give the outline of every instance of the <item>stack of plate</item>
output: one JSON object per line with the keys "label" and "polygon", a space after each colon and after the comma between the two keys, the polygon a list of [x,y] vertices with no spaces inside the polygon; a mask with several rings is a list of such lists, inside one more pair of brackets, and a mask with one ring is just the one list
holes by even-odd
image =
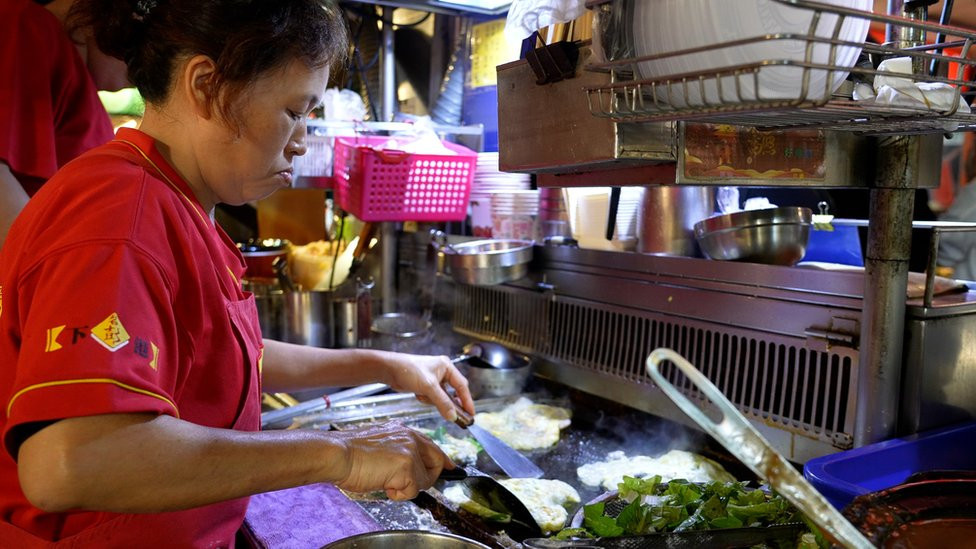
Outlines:
{"label": "stack of plate", "polygon": [[[829,97],[841,84],[860,55],[860,47],[838,46],[831,64],[831,44],[815,41],[809,61],[839,67],[835,70],[808,69],[806,93],[802,89],[805,71],[803,67],[774,63],[786,61],[802,62],[807,59],[808,34],[812,31],[816,37],[829,39],[834,35],[839,19],[837,14],[823,13],[813,29],[814,11],[771,0],[636,0],[633,13],[634,46],[637,56],[655,55],[775,34],[795,34],[803,37],[764,40],[643,62],[637,66],[640,77],[650,79],[709,71],[713,74],[723,69],[766,62],[755,76],[751,73],[734,76],[689,79],[686,87],[679,83],[658,92],[658,98],[678,107],[725,104],[759,100],[788,99],[820,100]],[[836,37],[840,40],[861,43],[867,38],[870,20],[846,16]],[[873,0],[821,0],[827,4],[848,7],[870,12]]]}
{"label": "stack of plate", "polygon": [[470,197],[471,205],[471,218],[474,236],[483,237],[492,237],[492,208],[491,197],[492,193],[504,193],[529,189],[530,185],[530,176],[525,174],[500,172],[498,166],[498,152],[483,152],[478,154],[477,164]]}

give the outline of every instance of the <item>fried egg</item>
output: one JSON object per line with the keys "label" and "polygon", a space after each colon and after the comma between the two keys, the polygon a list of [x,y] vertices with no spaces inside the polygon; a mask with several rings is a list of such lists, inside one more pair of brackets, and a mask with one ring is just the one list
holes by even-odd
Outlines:
{"label": "fried egg", "polygon": [[656,458],[641,455],[629,457],[622,451],[611,452],[605,461],[586,464],[577,469],[578,478],[588,486],[601,486],[608,490],[615,490],[625,476],[644,478],[660,474],[663,481],[681,478],[691,482],[703,482],[712,481],[733,482],[737,480],[719,464],[701,455],[681,450],[672,450]]}
{"label": "fried egg", "polygon": [[498,412],[484,412],[475,415],[475,422],[517,450],[530,450],[551,447],[559,441],[560,431],[570,425],[571,411],[565,408],[533,403],[529,398],[521,397],[515,402]]}
{"label": "fried egg", "polygon": [[513,478],[498,481],[523,502],[544,533],[548,534],[562,529],[568,518],[570,509],[580,503],[580,497],[577,491],[571,486],[563,481],[557,480],[522,478]]}

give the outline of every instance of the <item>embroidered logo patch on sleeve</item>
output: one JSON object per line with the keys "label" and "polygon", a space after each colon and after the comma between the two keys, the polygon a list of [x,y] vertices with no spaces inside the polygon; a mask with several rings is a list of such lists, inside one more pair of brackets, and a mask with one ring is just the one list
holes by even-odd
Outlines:
{"label": "embroidered logo patch on sleeve", "polygon": [[111,352],[114,352],[126,345],[129,341],[130,337],[120,321],[118,314],[113,312],[111,315],[91,329],[90,333],[93,338]]}
{"label": "embroidered logo patch on sleeve", "polygon": [[67,325],[61,325],[47,330],[45,352],[50,352],[58,350],[62,348],[62,346],[57,340],[58,337]]}

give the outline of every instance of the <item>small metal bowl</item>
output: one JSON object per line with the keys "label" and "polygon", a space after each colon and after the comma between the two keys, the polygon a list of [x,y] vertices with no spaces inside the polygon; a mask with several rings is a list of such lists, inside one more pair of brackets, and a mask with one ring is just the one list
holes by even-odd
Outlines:
{"label": "small metal bowl", "polygon": [[812,222],[812,212],[809,208],[793,207],[781,207],[746,211],[710,217],[695,224],[694,231],[700,247],[707,257],[718,260],[738,261],[780,265],[793,265],[803,258],[808,244]]}
{"label": "small metal bowl", "polygon": [[512,357],[515,363],[513,367],[503,368],[493,367],[476,357],[465,361],[461,365],[462,372],[468,380],[469,388],[473,398],[503,397],[515,395],[522,392],[531,374],[531,359],[525,355],[513,353]]}

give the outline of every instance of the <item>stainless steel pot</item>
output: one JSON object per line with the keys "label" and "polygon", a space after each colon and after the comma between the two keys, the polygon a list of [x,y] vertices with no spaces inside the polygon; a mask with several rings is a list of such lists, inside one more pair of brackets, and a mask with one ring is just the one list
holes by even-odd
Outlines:
{"label": "stainless steel pot", "polygon": [[524,277],[528,271],[528,263],[532,260],[533,246],[532,241],[516,240],[479,240],[450,245],[446,242],[446,235],[439,231],[432,231],[432,244],[438,252],[438,272],[447,273],[457,282],[464,284],[482,286],[501,284]]}
{"label": "stainless steel pot", "polygon": [[360,326],[364,324],[368,327],[370,319],[360,319],[360,314],[370,315],[369,301],[371,297],[369,291],[373,284],[350,283],[331,291],[298,291],[284,292],[281,297],[281,324],[280,339],[287,342],[325,348],[345,348],[358,346],[358,338],[366,336]]}
{"label": "stainless steel pot", "polygon": [[641,253],[657,253],[693,257],[702,257],[694,233],[694,224],[708,217],[714,212],[715,190],[711,187],[699,186],[667,185],[646,187],[643,192],[638,219],[638,239],[637,250]]}
{"label": "stainless steel pot", "polygon": [[258,313],[259,323],[263,336],[272,339],[281,339],[284,309],[284,292],[276,280],[272,279],[263,281],[252,279],[243,279],[243,290],[253,292]]}
{"label": "stainless steel pot", "polygon": [[322,549],[465,549],[488,549],[488,546],[473,540],[452,534],[415,530],[391,530],[361,534],[333,542],[327,545]]}

